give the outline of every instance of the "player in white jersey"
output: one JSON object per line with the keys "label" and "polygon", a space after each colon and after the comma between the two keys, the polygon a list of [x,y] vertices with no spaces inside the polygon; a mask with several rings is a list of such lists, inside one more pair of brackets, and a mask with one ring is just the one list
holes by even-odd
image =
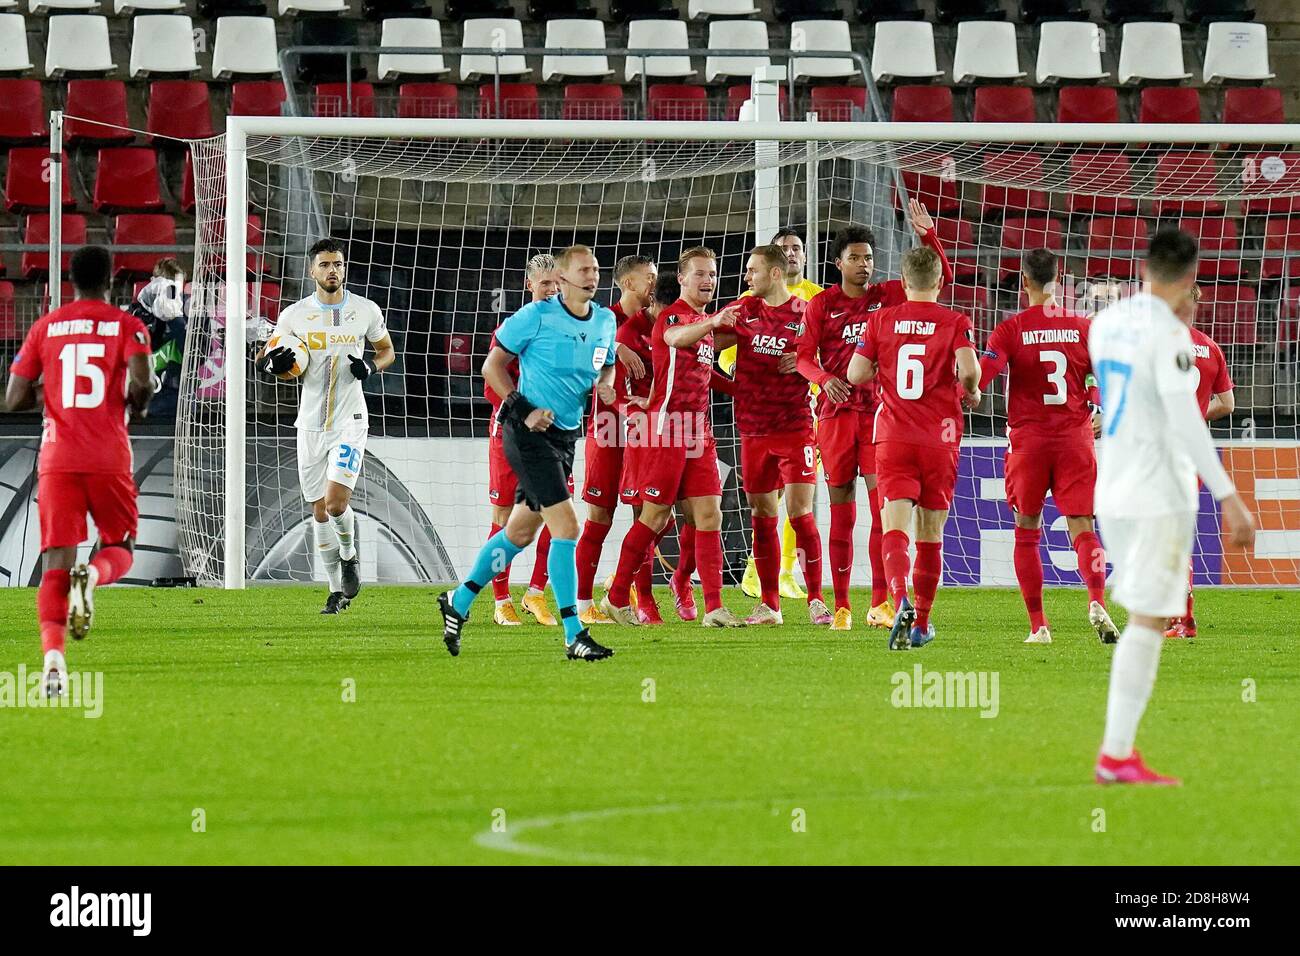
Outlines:
{"label": "player in white jersey", "polygon": [[[391,365],[396,355],[380,309],[374,302],[344,290],[346,265],[343,243],[326,237],[309,249],[310,274],[316,283],[316,292],[281,311],[276,330],[294,335],[308,347],[310,358],[302,382],[296,423],[299,479],[304,498],[313,505],[314,539],[327,575],[330,591],[323,613],[332,614],[345,610],[360,588],[354,512],[350,507],[350,499],[361,469],[368,430],[368,413],[361,383]],[[265,347],[256,367],[274,376],[293,367],[293,352],[283,346],[268,352]],[[374,356],[365,355],[366,341],[373,345]]]}
{"label": "player in white jersey", "polygon": [[1175,229],[1162,229],[1152,239],[1144,263],[1144,291],[1105,308],[1091,323],[1089,345],[1092,364],[1101,385],[1103,416],[1095,506],[1105,544],[1115,566],[1113,598],[1129,610],[1129,621],[1117,644],[1112,664],[1104,737],[1095,772],[1099,783],[1177,784],[1179,780],[1149,771],[1133,746],[1137,729],[1153,689],[1168,618],[1184,613],[1198,500],[1197,474],[1219,503],[1228,543],[1248,548],[1254,541],[1254,522],[1219,460],[1197,403],[1194,346],[1187,326],[1178,316],[1195,283],[1198,253],[1194,238]]}

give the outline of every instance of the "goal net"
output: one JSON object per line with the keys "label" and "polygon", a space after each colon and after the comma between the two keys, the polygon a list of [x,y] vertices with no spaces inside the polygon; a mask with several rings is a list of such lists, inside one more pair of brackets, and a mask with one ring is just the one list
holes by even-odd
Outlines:
{"label": "goal net", "polygon": [[[904,212],[909,195],[926,204],[956,276],[941,300],[973,315],[982,344],[999,319],[1027,305],[1018,283],[1021,252],[1044,245],[1064,256],[1059,301],[1087,313],[1136,289],[1141,252],[1156,225],[1175,222],[1201,239],[1199,324],[1223,348],[1234,384],[1235,411],[1212,425],[1224,462],[1264,529],[1249,555],[1223,549],[1215,504],[1203,492],[1194,563],[1197,584],[1292,585],[1300,582],[1300,443],[1296,431],[1300,285],[1300,127],[1249,128],[1169,127],[1163,144],[1130,141],[1134,127],[1049,126],[1005,127],[835,123],[646,123],[247,118],[226,137],[192,144],[198,220],[194,296],[177,427],[176,505],[183,562],[203,582],[242,586],[246,580],[324,580],[312,557],[309,513],[299,491],[293,425],[298,389],[253,373],[252,357],[288,304],[312,293],[305,249],[326,234],[347,242],[347,287],[382,307],[399,356],[393,368],[366,383],[371,435],[353,505],[360,518],[363,581],[444,582],[460,578],[488,533],[488,406],[479,372],[495,326],[525,302],[523,266],[531,256],[581,242],[594,248],[603,270],[602,302],[615,301],[611,267],[622,256],[644,253],[671,270],[684,247],[706,244],[719,254],[718,308],[744,291],[743,262],[751,246],[790,225],[806,237],[809,278],[826,287],[840,279],[827,248],[841,226],[867,224],[876,234],[874,282],[896,277],[898,257],[917,240]],[[1013,585],[1013,519],[1003,497],[1005,379],[968,416],[958,487],[944,542],[945,585]],[[715,396],[713,411],[723,473],[725,561],[734,581],[749,554],[749,523],[737,475],[739,456],[729,397]],[[1080,584],[1063,518],[1048,498],[1043,547],[1048,584]],[[868,584],[869,509],[861,489],[854,583]],[[597,580],[611,570],[631,511],[619,510]],[[513,580],[527,581],[533,556],[527,551],[514,562]],[[817,491],[823,532],[829,519],[824,486]],[[574,480],[581,493],[584,460],[580,442]],[[663,543],[663,565],[675,560],[671,537]]]}

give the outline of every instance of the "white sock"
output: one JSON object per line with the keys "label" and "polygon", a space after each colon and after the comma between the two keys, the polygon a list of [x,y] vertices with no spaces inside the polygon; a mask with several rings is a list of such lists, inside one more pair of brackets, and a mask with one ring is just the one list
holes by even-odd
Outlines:
{"label": "white sock", "polygon": [[1164,640],[1162,632],[1137,625],[1130,620],[1119,638],[1113,656],[1102,754],[1121,761],[1131,756],[1138,726],[1153,690]]}
{"label": "white sock", "polygon": [[342,591],[339,541],[337,535],[331,526],[331,522],[314,522],[314,535],[316,547],[326,574],[329,588],[331,593]]}
{"label": "white sock", "polygon": [[527,589],[526,596],[534,597],[544,595],[544,590],[536,588],[530,585]]}
{"label": "white sock", "polygon": [[339,548],[340,558],[344,560],[352,560],[355,556],[354,540],[355,514],[349,505],[342,514],[330,517],[330,523],[336,536]]}
{"label": "white sock", "polygon": [[577,609],[580,614],[589,610],[593,604],[592,600],[577,599]]}
{"label": "white sock", "polygon": [[56,668],[66,673],[67,668],[63,653],[53,649],[46,652],[44,656],[43,669],[47,671],[51,669]]}
{"label": "white sock", "polygon": [[497,599],[495,603],[497,607],[501,607],[512,603],[512,597],[507,597],[505,598]]}
{"label": "white sock", "polygon": [[99,571],[97,566],[92,563],[87,565],[88,589],[93,590],[97,587],[99,579]]}

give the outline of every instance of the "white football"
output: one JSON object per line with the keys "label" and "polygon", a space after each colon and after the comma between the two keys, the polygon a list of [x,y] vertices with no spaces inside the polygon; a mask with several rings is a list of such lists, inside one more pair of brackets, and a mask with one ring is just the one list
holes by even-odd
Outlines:
{"label": "white football", "polygon": [[268,353],[273,350],[282,346],[290,348],[294,352],[295,360],[293,367],[277,376],[280,380],[291,381],[303,375],[308,368],[310,353],[305,344],[297,336],[287,332],[275,332],[268,341],[266,349]]}

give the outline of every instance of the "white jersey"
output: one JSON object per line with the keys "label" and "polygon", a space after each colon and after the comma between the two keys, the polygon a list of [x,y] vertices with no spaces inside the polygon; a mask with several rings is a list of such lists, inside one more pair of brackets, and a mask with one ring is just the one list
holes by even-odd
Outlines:
{"label": "white jersey", "polygon": [[347,291],[339,305],[323,305],[312,295],[293,304],[280,313],[276,329],[294,334],[307,345],[310,355],[307,371],[302,375],[298,414],[295,424],[299,430],[332,431],[354,422],[369,423],[361,382],[350,373],[349,356],[364,356],[367,341],[375,343],[388,335],[382,312],[374,302]]}
{"label": "white jersey", "polygon": [[1196,370],[1193,343],[1189,331],[1163,300],[1141,292],[1107,307],[1092,320],[1088,347],[1102,393],[1103,423],[1099,449],[1095,506],[1097,514],[1138,518],[1198,511],[1197,469],[1170,422],[1163,397],[1172,396],[1196,408]]}

